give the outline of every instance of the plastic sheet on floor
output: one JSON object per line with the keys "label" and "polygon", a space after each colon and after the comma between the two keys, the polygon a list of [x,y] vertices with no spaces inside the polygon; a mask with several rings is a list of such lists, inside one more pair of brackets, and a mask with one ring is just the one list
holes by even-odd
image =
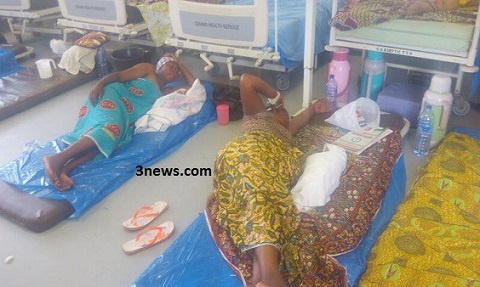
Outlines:
{"label": "plastic sheet on floor", "polygon": [[229,267],[223,258],[210,234],[208,226],[203,212],[187,228],[163,254],[156,258],[154,262],[148,267],[132,285],[132,287],[152,287],[157,286],[168,287],[207,286],[211,287],[218,286],[240,287],[243,286],[242,282],[233,272]]}
{"label": "plastic sheet on floor", "polygon": [[451,130],[453,131],[461,133],[471,137],[475,139],[480,140],[480,128],[471,128],[459,127],[455,127]]}
{"label": "plastic sheet on floor", "polygon": [[388,189],[379,210],[375,216],[366,235],[355,249],[345,254],[335,257],[347,270],[348,280],[348,286],[358,286],[358,283],[366,267],[366,262],[375,243],[378,238],[385,229],[405,196],[406,188],[406,170],[404,160],[404,156],[402,155],[394,167],[391,176]]}
{"label": "plastic sheet on floor", "polygon": [[[160,286],[167,287],[198,286],[221,287],[225,286],[242,287],[242,282],[233,272],[223,258],[210,234],[205,217],[202,213],[176,240],[173,244],[146,269],[132,285],[132,287],[149,287]],[[355,250],[347,254],[337,257],[341,264],[346,267],[348,273],[350,286],[359,279],[365,268],[366,261],[372,247],[376,240],[390,220],[397,207],[403,200],[405,194],[406,176],[404,157],[401,156],[393,169],[388,189],[379,211],[376,216],[366,237]]]}
{"label": "plastic sheet on floor", "polygon": [[[90,161],[74,169],[70,174],[75,184],[69,191],[59,192],[46,178],[42,158],[46,155],[61,152],[66,146],[58,138],[42,146],[36,146],[32,147],[16,160],[0,168],[0,179],[17,186],[22,190],[39,197],[59,200],[64,199],[70,202],[76,210],[71,218],[77,218],[87,210],[134,176],[137,164],[146,167],[165,157],[181,146],[207,124],[216,119],[215,108],[211,102],[207,100],[199,113],[188,118],[179,124],[163,132],[154,132],[135,135],[130,143],[117,151],[108,159]],[[205,84],[210,99],[213,92],[213,86]]]}

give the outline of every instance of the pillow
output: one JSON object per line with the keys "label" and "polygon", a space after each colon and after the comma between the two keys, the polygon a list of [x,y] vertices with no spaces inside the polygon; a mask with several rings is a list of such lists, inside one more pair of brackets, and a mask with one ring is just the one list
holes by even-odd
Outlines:
{"label": "pillow", "polygon": [[74,42],[75,45],[87,48],[94,49],[95,49],[102,45],[110,40],[109,36],[102,32],[90,32]]}

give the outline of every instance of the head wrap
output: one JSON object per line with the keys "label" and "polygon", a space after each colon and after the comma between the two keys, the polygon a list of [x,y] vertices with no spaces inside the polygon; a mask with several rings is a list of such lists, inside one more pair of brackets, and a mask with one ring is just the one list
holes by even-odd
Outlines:
{"label": "head wrap", "polygon": [[157,72],[160,71],[160,70],[163,66],[164,65],[169,62],[175,61],[175,59],[171,57],[166,56],[166,57],[159,58],[161,59],[157,62],[156,69]]}

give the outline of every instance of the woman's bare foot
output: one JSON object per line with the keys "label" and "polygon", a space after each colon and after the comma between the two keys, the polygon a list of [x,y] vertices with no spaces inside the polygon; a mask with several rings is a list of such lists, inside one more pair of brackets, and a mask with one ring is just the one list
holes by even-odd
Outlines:
{"label": "woman's bare foot", "polygon": [[64,163],[61,161],[57,159],[56,155],[51,155],[43,158],[43,162],[45,166],[45,173],[46,175],[51,181],[55,186],[57,188],[61,190],[62,184],[61,185],[60,173],[63,167]]}
{"label": "woman's bare foot", "polygon": [[267,274],[263,273],[262,272],[261,281],[256,284],[255,287],[287,287],[287,286],[282,277],[279,271],[276,271],[272,273],[271,272],[265,273]]}
{"label": "woman's bare foot", "polygon": [[260,276],[261,280],[254,287],[287,287],[287,286],[283,279],[279,269],[280,257],[280,252],[275,246],[269,245],[262,245],[255,248],[255,256],[257,259],[261,275]]}
{"label": "woman's bare foot", "polygon": [[278,278],[280,279],[264,280],[262,278],[262,281],[257,283],[255,286],[256,287],[288,287],[285,283],[282,278]]}
{"label": "woman's bare foot", "polygon": [[62,170],[59,177],[60,181],[61,188],[58,188],[62,191],[70,189],[73,185],[74,183],[72,179]]}

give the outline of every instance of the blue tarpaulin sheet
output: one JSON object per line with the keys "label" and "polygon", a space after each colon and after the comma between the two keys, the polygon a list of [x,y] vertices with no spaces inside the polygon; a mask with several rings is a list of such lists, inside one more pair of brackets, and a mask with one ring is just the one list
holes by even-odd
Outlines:
{"label": "blue tarpaulin sheet", "polygon": [[12,51],[5,49],[0,49],[0,78],[19,71],[23,69],[25,69],[19,65],[18,64]]}
{"label": "blue tarpaulin sheet", "polygon": [[[14,161],[0,168],[0,179],[15,185],[22,190],[38,197],[59,200],[64,199],[70,202],[75,210],[71,218],[77,218],[87,210],[115,190],[133,176],[137,165],[148,166],[165,157],[178,148],[207,124],[216,119],[215,107],[208,99],[198,114],[189,117],[179,124],[171,127],[163,132],[152,132],[135,135],[132,141],[114,153],[110,158],[90,161],[74,169],[70,174],[75,184],[70,190],[60,192],[45,178],[45,168],[41,158],[47,155],[60,152],[67,146],[58,138],[42,146],[37,146]],[[213,86],[205,84],[207,95],[211,96],[213,92]]]}
{"label": "blue tarpaulin sheet", "polygon": [[[233,272],[223,258],[209,232],[205,217],[202,213],[176,240],[176,241],[145,270],[132,285],[132,287],[149,287],[160,286],[167,287],[198,286],[221,287],[226,286],[233,287],[242,287],[242,282]],[[404,157],[401,156],[393,169],[388,189],[379,211],[375,217],[366,236],[355,250],[337,258],[342,265],[347,269],[349,285],[354,286],[359,279],[365,268],[367,258],[376,240],[388,223],[399,205],[403,200],[405,194],[406,176]]]}
{"label": "blue tarpaulin sheet", "polygon": [[464,134],[469,136],[477,140],[480,140],[480,129],[478,128],[468,128],[458,127],[454,127],[452,130],[452,131]]}
{"label": "blue tarpaulin sheet", "polygon": [[[277,22],[278,28],[277,32],[278,44],[278,50],[280,54],[280,61],[288,69],[294,68],[303,62],[304,58],[305,32],[305,9],[306,7],[305,0],[297,0],[295,1],[287,0],[277,2]],[[316,54],[323,52],[325,47],[328,43],[330,28],[327,22],[331,17],[331,13],[332,1],[317,0],[316,10],[315,39],[315,45],[314,50]],[[269,22],[268,39],[267,44],[264,48],[271,48],[274,52],[275,48],[275,0],[268,0]],[[244,5],[253,5],[253,0],[233,0],[227,2],[227,4]]]}
{"label": "blue tarpaulin sheet", "polygon": [[374,218],[366,235],[355,249],[335,258],[347,269],[348,283],[349,286],[357,286],[360,279],[366,267],[366,262],[375,243],[378,238],[385,229],[405,196],[406,188],[406,171],[403,154],[402,156],[394,167],[391,176],[388,189],[379,210]]}

